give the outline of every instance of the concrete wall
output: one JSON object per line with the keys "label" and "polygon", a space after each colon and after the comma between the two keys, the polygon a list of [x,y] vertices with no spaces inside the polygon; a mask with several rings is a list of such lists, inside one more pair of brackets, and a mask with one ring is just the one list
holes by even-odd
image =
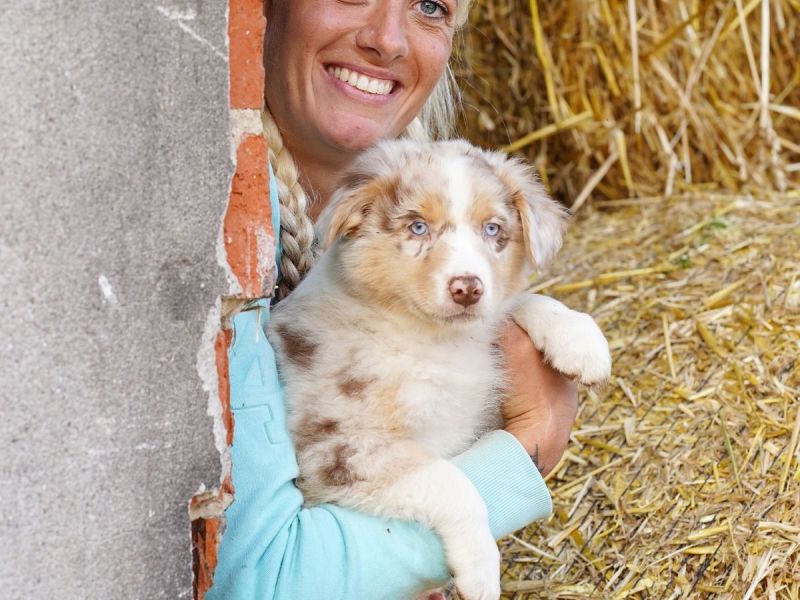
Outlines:
{"label": "concrete wall", "polygon": [[220,464],[207,411],[208,399],[197,373],[196,358],[209,308],[228,287],[214,252],[233,167],[230,159],[226,3],[210,0],[123,2],[6,0],[0,18],[0,320],[0,451],[0,594],[7,599],[60,598],[178,598],[191,596],[191,560],[187,501],[200,484],[219,485]]}

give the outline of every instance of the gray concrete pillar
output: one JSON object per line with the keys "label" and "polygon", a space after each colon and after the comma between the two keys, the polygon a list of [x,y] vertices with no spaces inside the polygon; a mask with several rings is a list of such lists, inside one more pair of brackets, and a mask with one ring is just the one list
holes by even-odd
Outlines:
{"label": "gray concrete pillar", "polygon": [[221,466],[195,361],[210,306],[228,289],[214,250],[231,180],[225,2],[108,2],[5,1],[0,20],[0,297],[0,400],[2,404],[0,482],[0,595],[10,600],[41,598],[191,598],[191,558],[187,502],[200,483],[218,485]]}

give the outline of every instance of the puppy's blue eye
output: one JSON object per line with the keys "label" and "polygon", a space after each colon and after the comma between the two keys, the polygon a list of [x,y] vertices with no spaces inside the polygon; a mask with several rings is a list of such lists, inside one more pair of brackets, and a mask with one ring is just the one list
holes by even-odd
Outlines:
{"label": "puppy's blue eye", "polygon": [[487,236],[494,237],[498,235],[500,231],[500,226],[495,223],[487,223],[484,227],[484,232]]}
{"label": "puppy's blue eye", "polygon": [[421,236],[427,234],[428,230],[427,224],[423,221],[418,220],[411,223],[409,227],[411,231],[414,235]]}

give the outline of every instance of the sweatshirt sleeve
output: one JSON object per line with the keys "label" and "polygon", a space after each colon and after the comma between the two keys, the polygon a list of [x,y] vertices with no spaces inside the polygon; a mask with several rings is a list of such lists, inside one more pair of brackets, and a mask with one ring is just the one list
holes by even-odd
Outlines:
{"label": "sweatshirt sleeve", "polygon": [[[244,312],[234,318],[234,338],[230,349],[231,403],[236,431],[231,452],[235,499],[226,512],[226,526],[220,546],[213,586],[206,596],[209,600],[287,599],[327,600],[363,598],[394,600],[410,599],[423,590],[445,583],[449,576],[438,536],[416,523],[384,520],[328,504],[304,509],[301,495],[293,482],[299,470],[288,432],[284,402],[273,353],[262,329],[268,310],[264,303],[258,309]],[[499,538],[551,512],[548,489],[522,447],[512,435],[499,431],[490,433],[453,461],[471,480],[487,504],[492,532]]]}

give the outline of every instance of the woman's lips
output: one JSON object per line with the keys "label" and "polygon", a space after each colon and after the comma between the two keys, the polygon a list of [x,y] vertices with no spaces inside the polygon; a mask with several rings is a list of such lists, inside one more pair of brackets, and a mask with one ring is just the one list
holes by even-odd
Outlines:
{"label": "woman's lips", "polygon": [[383,96],[389,95],[395,87],[395,81],[375,78],[348,68],[332,65],[327,65],[326,70],[330,75],[352,87],[364,92],[376,95]]}

